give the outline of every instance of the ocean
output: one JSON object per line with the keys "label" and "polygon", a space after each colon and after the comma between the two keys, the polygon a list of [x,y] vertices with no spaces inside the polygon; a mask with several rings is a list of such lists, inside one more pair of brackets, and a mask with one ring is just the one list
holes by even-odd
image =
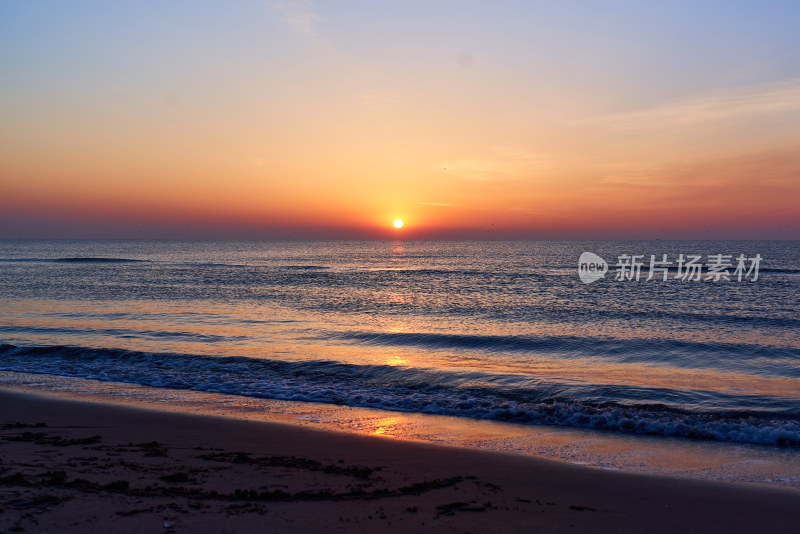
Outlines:
{"label": "ocean", "polygon": [[[800,248],[797,241],[516,241],[512,242],[370,241],[90,241],[0,240],[0,371],[157,388],[174,394],[202,392],[232,396],[451,416],[466,422],[484,420],[536,427],[584,429],[603,433],[750,444],[800,452]],[[592,283],[582,282],[577,264],[585,251],[606,260],[609,272]],[[700,257],[701,277],[687,277],[679,258]],[[648,280],[651,258],[670,264]],[[633,256],[643,262],[638,280],[628,267]],[[736,270],[740,255],[748,271]]]}

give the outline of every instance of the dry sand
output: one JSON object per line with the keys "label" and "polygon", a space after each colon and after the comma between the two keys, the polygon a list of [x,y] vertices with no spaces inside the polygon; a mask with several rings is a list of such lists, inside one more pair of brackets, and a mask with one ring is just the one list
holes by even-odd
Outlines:
{"label": "dry sand", "polygon": [[797,490],[639,475],[593,469],[536,458],[324,432],[287,425],[164,412],[59,399],[0,390],[0,532],[86,532],[143,533],[383,531],[504,532],[800,532],[800,494]]}

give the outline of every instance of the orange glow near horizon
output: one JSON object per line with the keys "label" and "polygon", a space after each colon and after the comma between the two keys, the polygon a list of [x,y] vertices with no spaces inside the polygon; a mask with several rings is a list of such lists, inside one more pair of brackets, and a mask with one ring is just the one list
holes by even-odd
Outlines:
{"label": "orange glow near horizon", "polygon": [[[0,237],[187,237],[392,238],[398,235],[386,216],[403,214],[403,239],[426,238],[747,238],[800,239],[800,82],[792,62],[779,74],[775,50],[764,44],[776,31],[748,43],[734,29],[720,26],[716,37],[731,45],[730,61],[739,66],[743,45],[771,51],[760,59],[776,71],[762,77],[723,70],[726,46],[704,47],[701,40],[672,42],[669,32],[651,43],[630,20],[614,19],[613,39],[565,7],[552,6],[550,15],[581,29],[562,34],[526,2],[491,14],[465,6],[456,24],[447,9],[435,7],[423,19],[410,7],[396,6],[396,17],[384,17],[380,7],[343,17],[344,6],[287,2],[280,7],[241,5],[254,25],[233,33],[217,14],[200,7],[195,15],[206,23],[188,26],[172,12],[156,28],[146,8],[110,6],[97,17],[120,17],[132,26],[123,38],[101,24],[90,26],[100,42],[109,43],[108,58],[123,57],[125,62],[103,61],[46,23],[25,5],[0,9],[9,31],[0,33],[1,50],[22,51],[6,58],[9,82],[0,97]],[[655,70],[641,42],[683,58]],[[86,23],[77,14],[64,10],[62,29]],[[518,47],[533,35],[539,35],[543,46]],[[203,55],[210,41],[223,47]],[[400,18],[412,31],[396,32]],[[776,16],[775,25],[794,18]]]}

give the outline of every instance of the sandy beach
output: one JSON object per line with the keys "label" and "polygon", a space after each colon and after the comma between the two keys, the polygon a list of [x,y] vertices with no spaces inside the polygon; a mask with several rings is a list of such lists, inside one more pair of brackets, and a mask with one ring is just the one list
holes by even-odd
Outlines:
{"label": "sandy beach", "polygon": [[796,532],[800,514],[797,490],[629,474],[582,467],[534,458],[325,432],[285,425],[165,412],[60,399],[3,390],[0,396],[0,529],[4,532],[281,532],[357,531],[548,532]]}

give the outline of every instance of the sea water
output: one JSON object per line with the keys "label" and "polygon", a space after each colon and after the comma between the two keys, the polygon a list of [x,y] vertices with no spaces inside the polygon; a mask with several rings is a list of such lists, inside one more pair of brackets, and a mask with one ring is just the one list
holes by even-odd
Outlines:
{"label": "sea water", "polygon": [[[759,445],[800,452],[800,248],[797,241],[589,241],[585,242],[399,241],[10,241],[0,241],[0,371],[144,386],[171,392],[203,393],[455,417],[461,421],[497,421],[542,428],[601,431],[605,433]],[[577,263],[584,252],[591,252],[609,263],[605,276],[589,284],[581,280]],[[701,276],[687,278],[682,264],[691,257],[700,257]],[[711,276],[715,256],[731,260],[722,277]],[[648,280],[651,260],[670,264]],[[641,272],[632,272],[629,257],[641,260]],[[735,272],[740,257],[750,272]]]}

